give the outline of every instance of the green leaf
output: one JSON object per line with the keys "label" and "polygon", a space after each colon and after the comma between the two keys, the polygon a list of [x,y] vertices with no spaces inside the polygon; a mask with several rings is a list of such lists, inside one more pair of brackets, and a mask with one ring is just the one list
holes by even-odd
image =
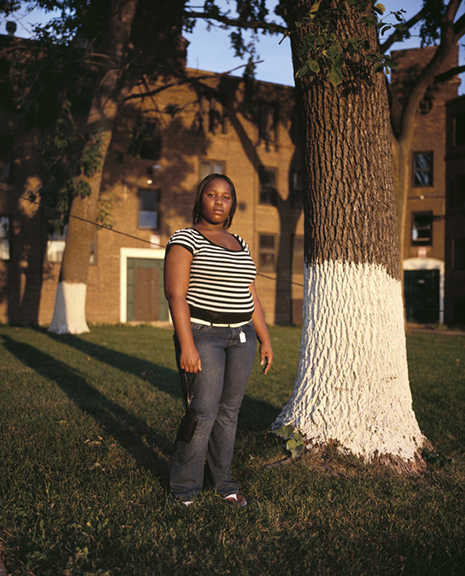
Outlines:
{"label": "green leaf", "polygon": [[336,58],[340,53],[341,49],[339,45],[332,45],[328,50],[328,54],[331,59]]}
{"label": "green leaf", "polygon": [[361,42],[361,38],[357,37],[352,37],[347,40],[347,41],[349,44],[355,47]]}
{"label": "green leaf", "polygon": [[302,433],[299,430],[294,433],[293,438],[294,439],[299,442],[303,442],[303,438],[304,438]]}
{"label": "green leaf", "polygon": [[334,65],[332,65],[329,74],[329,80],[333,86],[335,86],[339,85],[342,81],[342,73],[340,68],[339,68]]}
{"label": "green leaf", "polygon": [[298,456],[302,451],[304,447],[304,444],[302,440],[296,440],[294,437],[289,440],[288,440],[286,444],[286,448],[291,454],[292,458],[294,458]]}
{"label": "green leaf", "polygon": [[386,9],[385,6],[379,3],[374,6],[374,9],[378,14],[383,15]]}
{"label": "green leaf", "polygon": [[320,72],[320,68],[319,64],[317,60],[308,60],[307,64],[308,64],[310,71],[314,73],[314,74],[318,74]]}
{"label": "green leaf", "polygon": [[309,69],[308,63],[305,63],[297,72],[295,76],[297,78],[299,78],[303,76],[308,73]]}
{"label": "green leaf", "polygon": [[293,436],[294,432],[294,428],[290,425],[286,425],[276,430],[271,431],[276,435],[280,436],[285,439],[289,439]]}
{"label": "green leaf", "polygon": [[310,15],[313,14],[319,10],[321,2],[321,0],[319,0],[315,2],[311,8],[309,13]]}

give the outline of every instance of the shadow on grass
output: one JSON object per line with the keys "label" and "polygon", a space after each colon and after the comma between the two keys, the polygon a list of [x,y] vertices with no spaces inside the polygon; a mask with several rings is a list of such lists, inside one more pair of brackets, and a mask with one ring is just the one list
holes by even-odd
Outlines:
{"label": "shadow on grass", "polygon": [[[152,447],[157,447],[166,456],[170,456],[174,439],[158,434],[148,424],[105,396],[87,382],[85,378],[65,363],[31,345],[17,341],[3,334],[4,347],[17,357],[22,363],[56,384],[70,399],[79,408],[105,429],[124,450],[133,457],[137,465],[156,475],[167,476],[166,462],[156,454]],[[86,340],[73,335],[59,336],[46,333],[52,340],[69,346],[124,373],[135,375],[148,384],[176,399],[181,399],[182,395],[177,371]],[[239,434],[268,430],[279,412],[274,406],[245,395],[239,420]],[[142,441],[145,437],[147,444]]]}
{"label": "shadow on grass", "polygon": [[[181,399],[182,395],[178,371],[155,364],[149,360],[144,359],[94,343],[74,335],[57,335],[46,332],[45,335],[55,341],[69,346],[82,353],[125,373],[134,375],[159,390],[168,394],[174,398]],[[173,348],[173,359],[174,357],[174,346]]]}
{"label": "shadow on grass", "polygon": [[[145,422],[138,418],[116,403],[106,397],[93,387],[79,374],[66,364],[28,344],[16,341],[6,335],[2,335],[3,342],[6,349],[18,358],[22,363],[57,385],[79,409],[90,416],[98,424],[105,428],[106,432],[129,454],[133,457],[139,467],[146,469],[150,474],[167,477],[167,463],[155,453],[151,447],[156,446],[165,454],[169,454],[172,448],[172,441],[158,434]],[[148,446],[141,441],[144,436],[147,440]]]}
{"label": "shadow on grass", "polygon": [[[152,363],[148,360],[138,358],[72,335],[56,335],[48,333],[46,335],[56,341],[66,344],[91,357],[123,372],[134,375],[153,386],[177,399],[182,399],[181,386],[178,372]],[[268,429],[281,411],[264,402],[250,398],[246,394],[243,401],[239,421],[239,430],[254,431]]]}

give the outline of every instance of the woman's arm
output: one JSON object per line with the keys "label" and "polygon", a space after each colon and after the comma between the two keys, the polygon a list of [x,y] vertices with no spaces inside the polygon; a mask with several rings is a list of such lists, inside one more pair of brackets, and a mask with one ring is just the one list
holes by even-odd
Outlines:
{"label": "woman's arm", "polygon": [[192,334],[189,307],[186,300],[186,296],[189,284],[190,273],[190,269],[193,257],[191,253],[183,247],[179,245],[174,245],[170,249],[165,259],[164,272],[164,279],[165,295],[168,301],[175,330],[177,336],[181,347],[180,366],[185,372],[196,373],[201,369],[201,361],[200,356],[195,346]]}
{"label": "woman's arm", "polygon": [[263,374],[267,374],[273,363],[273,352],[270,338],[266,324],[262,307],[256,291],[254,283],[252,283],[250,287],[250,291],[252,294],[254,302],[254,311],[252,318],[260,345],[260,364],[264,366]]}

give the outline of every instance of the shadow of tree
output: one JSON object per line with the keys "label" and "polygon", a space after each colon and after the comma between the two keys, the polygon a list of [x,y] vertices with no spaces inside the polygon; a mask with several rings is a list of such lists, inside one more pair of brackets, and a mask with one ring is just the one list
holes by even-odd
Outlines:
{"label": "shadow of tree", "polygon": [[[75,335],[57,335],[47,332],[46,335],[53,340],[72,347],[77,350],[124,373],[133,375],[161,391],[168,394],[176,399],[182,399],[181,387],[179,381],[179,376],[176,370],[155,364],[152,361],[145,359],[104,346]],[[173,348],[173,359],[174,357],[174,346]]]}
{"label": "shadow of tree", "polygon": [[[6,335],[1,335],[5,348],[27,366],[54,384],[68,396],[75,406],[90,417],[128,454],[133,458],[137,466],[160,478],[167,485],[167,459],[171,453],[175,434],[170,437],[160,433],[144,419],[140,418],[114,400],[107,397],[87,380],[78,370],[44,351],[27,343],[17,341]],[[177,371],[86,340],[72,335],[60,336],[49,334],[37,329],[43,335],[47,335],[51,340],[60,342],[125,374],[134,375],[146,383],[178,400],[182,395]],[[246,437],[251,433],[261,433],[269,428],[281,409],[245,394],[239,419],[238,438]],[[179,408],[179,420],[183,413]]]}
{"label": "shadow of tree", "polygon": [[[59,336],[47,332],[48,337],[54,340],[70,346],[82,353],[108,365],[124,373],[131,374],[139,378],[152,386],[176,399],[182,399],[181,386],[178,371],[155,364],[151,361],[109,348],[74,335],[65,335]],[[239,419],[239,430],[246,431],[268,429],[281,410],[264,402],[250,397],[245,394]]]}
{"label": "shadow of tree", "polygon": [[[87,382],[85,378],[70,366],[39,349],[26,343],[16,341],[6,335],[2,335],[3,342],[5,349],[18,358],[22,363],[53,383],[65,393],[78,408],[89,416],[99,425],[129,454],[134,458],[136,464],[156,476],[167,477],[166,461],[156,453],[153,448],[158,447],[162,453],[167,455],[171,452],[172,441],[164,436],[159,434],[148,424],[103,394]],[[113,352],[111,356],[113,360],[118,357],[118,353]],[[142,441],[144,437],[147,441],[148,446]]]}

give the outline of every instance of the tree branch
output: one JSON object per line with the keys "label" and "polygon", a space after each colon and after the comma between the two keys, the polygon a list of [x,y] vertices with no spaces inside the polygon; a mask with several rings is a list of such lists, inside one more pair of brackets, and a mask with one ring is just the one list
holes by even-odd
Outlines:
{"label": "tree branch", "polygon": [[463,14],[457,21],[454,25],[454,30],[457,41],[464,35],[465,31],[465,14]]}
{"label": "tree branch", "polygon": [[[402,40],[401,34],[397,30],[380,46],[380,50],[383,54],[385,52],[395,43]],[[422,9],[407,22],[405,24],[407,30],[409,30],[423,18],[424,9]]]}
{"label": "tree branch", "polygon": [[401,122],[399,141],[408,141],[413,132],[415,115],[419,104],[425,93],[427,88],[433,83],[437,75],[441,73],[441,69],[446,63],[451,51],[456,43],[455,26],[453,20],[458,8],[461,4],[461,0],[451,0],[441,22],[441,38],[440,43],[436,50],[434,55],[418,76],[411,90],[408,94],[404,104]]}
{"label": "tree branch", "polygon": [[453,77],[463,72],[465,72],[465,65],[461,65],[453,68],[445,72],[438,75],[434,78],[434,82],[435,84],[444,82]]}
{"label": "tree branch", "polygon": [[189,18],[203,19],[208,21],[213,20],[229,26],[252,30],[261,30],[276,34],[280,33],[284,34],[287,30],[286,27],[273,22],[265,22],[236,19],[232,19],[220,14],[214,14],[214,15],[203,12],[185,11],[185,16]]}
{"label": "tree branch", "polygon": [[[131,94],[123,98],[122,101],[126,102],[130,100],[141,99],[146,97],[153,96],[169,88],[176,86],[182,85],[190,82],[189,76],[183,76],[175,82],[161,86],[152,90],[141,93]],[[231,74],[233,72],[248,65],[249,64],[244,64],[222,73],[209,73],[197,76],[195,78],[196,81],[207,79],[215,78]],[[263,62],[263,59],[258,61],[254,62],[254,64],[259,64]]]}

